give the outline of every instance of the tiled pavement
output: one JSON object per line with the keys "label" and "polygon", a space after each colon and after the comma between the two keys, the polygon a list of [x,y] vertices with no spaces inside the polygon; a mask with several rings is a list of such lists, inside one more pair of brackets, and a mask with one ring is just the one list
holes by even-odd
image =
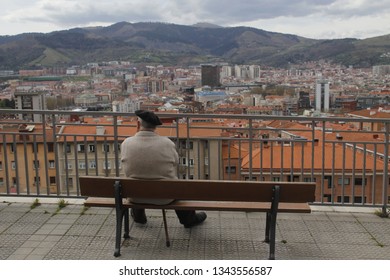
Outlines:
{"label": "tiled pavement", "polygon": [[[65,200],[71,203],[62,209],[58,209],[58,201],[46,201],[42,200],[42,204],[31,210],[33,198],[26,198],[13,201],[8,197],[0,197],[0,260],[96,260],[130,259],[147,260],[153,259],[170,260],[177,259],[210,260],[239,259],[243,260],[256,259],[268,259],[269,246],[263,242],[265,226],[265,213],[224,212],[208,212],[208,217],[204,224],[187,230],[179,224],[173,210],[167,213],[171,243],[171,247],[166,247],[164,231],[162,224],[161,212],[157,210],[147,210],[148,222],[145,226],[131,223],[130,235],[132,239],[124,241],[119,259],[113,256],[115,237],[115,213],[113,209],[99,208],[84,209],[81,200]],[[373,209],[351,208],[340,208],[316,206],[311,214],[278,214],[276,241],[276,260],[322,260],[347,259],[351,260],[370,259],[390,260],[390,219],[377,217]]]}

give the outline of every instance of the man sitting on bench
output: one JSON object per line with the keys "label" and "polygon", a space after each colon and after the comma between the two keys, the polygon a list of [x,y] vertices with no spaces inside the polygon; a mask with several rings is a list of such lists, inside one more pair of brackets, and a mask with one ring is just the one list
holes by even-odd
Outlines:
{"label": "man sitting on bench", "polygon": [[[121,145],[121,160],[123,169],[126,176],[133,179],[155,179],[159,180],[166,179],[177,179],[177,167],[179,158],[174,144],[169,138],[158,135],[155,131],[157,126],[162,124],[159,118],[153,112],[142,110],[138,110],[134,113],[138,116],[138,131],[134,136],[126,138]],[[202,212],[197,213],[193,210],[175,210],[177,216],[180,222],[185,228],[190,228],[203,222],[207,217],[206,213]],[[151,199],[147,200],[138,198],[129,198],[131,202],[138,203],[162,205],[171,203],[174,199]],[[131,215],[136,223],[146,224],[147,220],[145,213],[145,209],[135,208],[131,208]]]}

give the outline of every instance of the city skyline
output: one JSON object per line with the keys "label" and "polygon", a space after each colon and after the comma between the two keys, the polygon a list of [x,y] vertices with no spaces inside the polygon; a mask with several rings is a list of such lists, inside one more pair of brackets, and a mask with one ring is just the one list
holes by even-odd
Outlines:
{"label": "city skyline", "polygon": [[206,22],[224,27],[247,26],[274,32],[297,35],[309,38],[318,39],[355,38],[361,39],[390,34],[388,28],[390,21],[390,9],[387,1],[363,1],[340,0],[296,1],[247,1],[243,3],[235,1],[188,1],[184,3],[174,0],[161,2],[153,0],[148,2],[140,1],[105,1],[93,2],[89,0],[77,1],[71,1],[58,0],[54,1],[40,0],[29,1],[23,0],[17,0],[3,3],[0,15],[0,36],[34,32],[40,32],[45,33],[78,27],[107,26],[121,21],[136,22],[163,22],[187,25],[191,25],[201,22]]}

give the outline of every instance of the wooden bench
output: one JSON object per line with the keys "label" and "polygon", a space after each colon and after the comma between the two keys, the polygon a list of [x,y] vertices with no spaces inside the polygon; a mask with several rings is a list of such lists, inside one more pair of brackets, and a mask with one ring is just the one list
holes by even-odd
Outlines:
{"label": "wooden bench", "polygon": [[[171,209],[178,210],[234,211],[266,212],[265,242],[269,243],[269,259],[275,259],[275,242],[276,220],[278,212],[297,213],[311,213],[309,203],[315,200],[315,183],[287,182],[276,182],[204,180],[136,180],[127,178],[117,177],[79,176],[81,195],[87,198],[84,205],[91,207],[110,207],[116,209],[116,237],[114,257],[120,256],[122,228],[124,223],[124,239],[129,238],[129,208],[161,209],[166,237],[166,245],[170,246],[165,210]],[[129,202],[127,197],[148,198],[177,199],[168,205],[133,204]]]}

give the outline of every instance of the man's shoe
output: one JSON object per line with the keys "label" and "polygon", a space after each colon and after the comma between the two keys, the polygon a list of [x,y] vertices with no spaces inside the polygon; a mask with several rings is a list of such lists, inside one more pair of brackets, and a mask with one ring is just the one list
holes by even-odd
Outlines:
{"label": "man's shoe", "polygon": [[188,223],[184,224],[185,229],[186,228],[190,228],[197,225],[202,223],[207,217],[206,213],[204,212],[200,212],[196,214],[195,213],[194,220],[190,223]]}
{"label": "man's shoe", "polygon": [[131,211],[131,215],[134,221],[134,222],[142,224],[146,224],[147,223],[147,219],[145,214],[145,210],[143,209],[133,209],[132,207]]}

